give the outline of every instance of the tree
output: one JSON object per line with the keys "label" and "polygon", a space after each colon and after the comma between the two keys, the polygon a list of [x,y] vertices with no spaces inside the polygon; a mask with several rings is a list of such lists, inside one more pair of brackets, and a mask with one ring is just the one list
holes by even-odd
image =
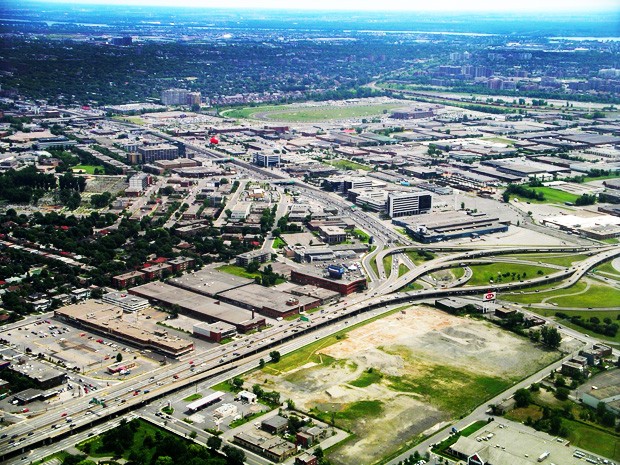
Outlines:
{"label": "tree", "polygon": [[169,456],[159,456],[155,462],[155,465],[174,465],[174,460]]}
{"label": "tree", "polygon": [[122,362],[123,358],[122,354],[120,353],[118,353],[116,357],[116,362],[118,363]]}
{"label": "tree", "polygon": [[556,350],[561,344],[562,337],[557,328],[551,327],[543,326],[541,330],[541,337],[544,344]]}
{"label": "tree", "polygon": [[524,388],[521,388],[516,391],[514,395],[514,399],[516,403],[516,406],[520,408],[527,407],[531,402],[531,392]]}
{"label": "tree", "polygon": [[259,361],[259,366],[261,369],[264,368],[265,364],[265,361],[262,357]]}
{"label": "tree", "polygon": [[246,457],[243,451],[235,447],[229,445],[225,445],[222,449],[224,453],[227,457],[229,459],[229,463],[233,465],[243,465]]}
{"label": "tree", "polygon": [[222,440],[220,437],[216,436],[210,436],[207,440],[206,444],[210,449],[215,450],[219,450],[222,444]]}
{"label": "tree", "polygon": [[324,456],[324,452],[320,446],[318,446],[314,449],[313,454],[317,459],[321,460]]}
{"label": "tree", "polygon": [[244,381],[243,379],[239,377],[236,377],[232,379],[232,383],[235,388],[240,389],[241,389],[244,383]]}
{"label": "tree", "polygon": [[269,354],[271,359],[273,363],[278,363],[281,357],[281,354],[277,351],[271,351]]}
{"label": "tree", "polygon": [[189,435],[189,436],[191,439],[195,439],[197,436],[197,435],[196,431],[191,431]]}
{"label": "tree", "polygon": [[568,388],[564,387],[558,387],[556,390],[555,397],[559,400],[567,400],[570,392]]}

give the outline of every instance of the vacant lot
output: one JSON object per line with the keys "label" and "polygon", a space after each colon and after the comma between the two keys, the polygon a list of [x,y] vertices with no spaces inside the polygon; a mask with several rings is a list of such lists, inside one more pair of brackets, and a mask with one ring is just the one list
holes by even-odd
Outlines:
{"label": "vacant lot", "polygon": [[289,122],[313,122],[339,119],[362,118],[382,115],[384,111],[388,111],[403,105],[397,103],[383,104],[357,105],[329,105],[307,106],[268,106],[227,110],[223,112],[224,116],[232,118],[247,118],[276,121]]}
{"label": "vacant lot", "polygon": [[416,306],[354,329],[339,340],[335,337],[320,341],[252,374],[248,384],[261,384],[268,389],[277,389],[285,398],[292,398],[298,407],[354,432],[356,437],[344,447],[333,450],[329,456],[336,464],[357,464],[362,456],[365,464],[373,463],[419,437],[470,411],[479,404],[499,393],[516,381],[548,364],[556,357],[555,353],[541,351],[524,340],[481,321],[455,317],[429,307]]}

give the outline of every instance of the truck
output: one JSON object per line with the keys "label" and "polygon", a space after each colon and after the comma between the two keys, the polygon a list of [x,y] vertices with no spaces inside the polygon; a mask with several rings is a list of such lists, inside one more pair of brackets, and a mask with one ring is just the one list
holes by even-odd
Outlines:
{"label": "truck", "polygon": [[550,452],[546,451],[545,451],[538,457],[537,461],[540,462],[544,461],[550,454]]}

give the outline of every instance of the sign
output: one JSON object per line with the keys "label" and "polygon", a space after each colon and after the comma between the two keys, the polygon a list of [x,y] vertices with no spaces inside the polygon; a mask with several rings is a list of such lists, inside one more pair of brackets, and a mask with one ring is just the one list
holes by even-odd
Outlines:
{"label": "sign", "polygon": [[485,294],[484,293],[483,300],[486,301],[491,301],[496,299],[496,292],[492,292],[490,291]]}

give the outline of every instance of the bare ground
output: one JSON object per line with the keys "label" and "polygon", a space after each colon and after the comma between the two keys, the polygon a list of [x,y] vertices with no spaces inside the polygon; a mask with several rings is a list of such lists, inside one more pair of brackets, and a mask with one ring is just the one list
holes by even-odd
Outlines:
{"label": "bare ground", "polygon": [[[279,372],[271,367],[254,373],[248,383],[278,390],[284,397],[293,399],[298,408],[326,412],[345,412],[348,407],[360,401],[381,400],[381,410],[379,415],[361,415],[356,418],[345,418],[336,422],[356,433],[356,439],[330,454],[332,461],[341,464],[358,464],[361,457],[364,463],[372,463],[403,445],[408,440],[458,415],[459,396],[463,396],[463,405],[473,405],[489,397],[488,392],[477,391],[478,381],[483,389],[487,381],[511,384],[515,380],[535,371],[553,360],[554,354],[542,351],[529,343],[488,323],[472,319],[456,317],[429,307],[418,306],[373,322],[350,332],[347,338],[318,351],[320,362],[308,363],[284,373]],[[364,388],[349,384],[364,376],[369,368],[383,376]],[[437,388],[447,396],[458,399],[435,399]]]}

